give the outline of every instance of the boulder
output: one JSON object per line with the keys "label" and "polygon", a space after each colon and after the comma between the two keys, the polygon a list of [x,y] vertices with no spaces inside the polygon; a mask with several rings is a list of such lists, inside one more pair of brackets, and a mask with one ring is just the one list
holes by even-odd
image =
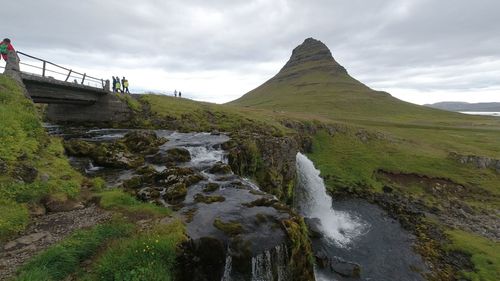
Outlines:
{"label": "boulder", "polygon": [[227,174],[231,173],[231,167],[228,165],[221,162],[219,162],[217,163],[209,169],[209,172],[213,174]]}
{"label": "boulder", "polygon": [[14,168],[13,173],[13,177],[18,179],[21,180],[26,183],[30,183],[34,182],[38,175],[38,170],[32,166],[27,164],[20,164],[15,167]]}
{"label": "boulder", "polygon": [[166,151],[159,152],[152,156],[146,158],[147,160],[148,161],[154,164],[163,165],[167,165],[169,166],[178,163],[188,162],[192,159],[188,150],[183,148],[173,148]]}
{"label": "boulder", "polygon": [[159,138],[154,131],[145,131],[141,130],[139,131],[132,131],[126,134],[123,139],[119,141],[125,144],[126,146],[131,152],[143,154],[151,154],[155,153],[159,150],[159,146],[163,144],[167,141],[165,138]]}
{"label": "boulder", "polygon": [[51,212],[64,212],[81,209],[85,208],[84,204],[83,203],[79,201],[74,199],[68,198],[65,196],[50,195],[48,196],[42,200],[43,204],[48,211]]}
{"label": "boulder", "polygon": [[329,257],[327,252],[320,250],[315,253],[315,257],[316,263],[321,269],[328,269],[333,272],[345,278],[360,278],[361,268],[359,264],[352,262],[346,261],[338,257]]}
{"label": "boulder", "polygon": [[184,200],[187,193],[187,188],[185,184],[183,183],[177,183],[168,187],[165,192],[164,197],[164,198],[168,203],[173,204],[177,204],[183,201]]}
{"label": "boulder", "polygon": [[70,139],[72,140],[64,141],[63,145],[67,154],[71,156],[90,156],[95,148],[97,146],[94,144],[83,140],[75,139]]}

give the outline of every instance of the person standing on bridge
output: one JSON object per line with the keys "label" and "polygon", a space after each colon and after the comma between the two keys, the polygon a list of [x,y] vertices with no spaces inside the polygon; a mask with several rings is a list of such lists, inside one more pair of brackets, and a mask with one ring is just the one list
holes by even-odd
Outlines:
{"label": "person standing on bridge", "polygon": [[123,76],[121,83],[122,81],[122,85],[123,89],[122,92],[125,93],[131,94],[130,93],[128,87],[129,87],[129,83],[127,79],[124,77]]}
{"label": "person standing on bridge", "polygon": [[7,38],[5,38],[0,44],[0,52],[2,57],[6,62],[8,59],[8,54],[10,51],[15,52],[15,50],[11,43],[11,40]]}
{"label": "person standing on bridge", "polygon": [[115,87],[116,92],[122,92],[121,87],[121,85],[120,80],[118,76],[116,76]]}

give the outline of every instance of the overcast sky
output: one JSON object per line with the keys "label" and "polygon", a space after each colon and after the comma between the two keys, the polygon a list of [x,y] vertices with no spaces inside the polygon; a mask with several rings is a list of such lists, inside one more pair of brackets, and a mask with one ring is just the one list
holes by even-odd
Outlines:
{"label": "overcast sky", "polygon": [[290,56],[292,49],[309,36],[321,40],[330,48],[337,61],[347,68],[351,75],[376,90],[384,90],[401,99],[419,104],[448,100],[459,100],[473,102],[500,101],[500,0],[238,0],[186,0],[182,1],[156,0],[105,0],[4,0],[0,12],[2,37],[10,37],[16,49],[101,77],[127,76],[134,92],[151,91],[169,93],[176,89],[182,91],[184,96],[195,99],[221,103],[235,99],[261,84],[278,72]]}

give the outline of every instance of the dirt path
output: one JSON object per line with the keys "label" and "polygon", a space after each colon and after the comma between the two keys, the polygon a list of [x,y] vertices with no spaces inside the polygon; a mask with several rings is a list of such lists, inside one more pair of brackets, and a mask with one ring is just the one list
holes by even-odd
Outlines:
{"label": "dirt path", "polygon": [[52,213],[35,219],[19,237],[0,246],[0,281],[7,280],[13,276],[18,268],[30,258],[34,256],[38,253],[61,240],[76,230],[93,226],[107,220],[111,217],[111,213],[103,210],[94,205],[92,205],[83,209],[66,212]]}

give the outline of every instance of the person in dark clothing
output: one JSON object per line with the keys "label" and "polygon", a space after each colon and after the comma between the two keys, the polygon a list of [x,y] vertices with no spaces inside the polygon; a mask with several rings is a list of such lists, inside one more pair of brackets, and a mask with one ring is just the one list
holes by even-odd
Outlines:
{"label": "person in dark clothing", "polygon": [[115,88],[116,92],[122,92],[121,88],[121,84],[120,79],[117,75],[116,77],[115,84]]}
{"label": "person in dark clothing", "polygon": [[181,99],[182,95],[181,91],[179,91],[179,92],[179,96]]}
{"label": "person in dark clothing", "polygon": [[113,80],[112,85],[112,91],[115,92],[116,92],[116,79],[113,75],[112,77]]}

